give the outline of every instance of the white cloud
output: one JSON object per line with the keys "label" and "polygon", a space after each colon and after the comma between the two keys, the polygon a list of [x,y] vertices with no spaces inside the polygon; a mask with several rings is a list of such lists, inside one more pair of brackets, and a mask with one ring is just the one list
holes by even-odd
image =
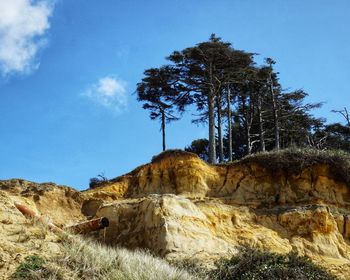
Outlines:
{"label": "white cloud", "polygon": [[46,44],[45,33],[50,28],[49,18],[53,10],[53,0],[0,0],[0,71],[4,74],[29,72],[38,67],[39,63],[35,61],[35,57],[40,48]]}
{"label": "white cloud", "polygon": [[105,76],[107,77],[100,78],[98,82],[91,85],[88,88],[82,95],[97,103],[118,113],[125,111],[127,107],[127,101],[126,82],[120,79],[113,76]]}

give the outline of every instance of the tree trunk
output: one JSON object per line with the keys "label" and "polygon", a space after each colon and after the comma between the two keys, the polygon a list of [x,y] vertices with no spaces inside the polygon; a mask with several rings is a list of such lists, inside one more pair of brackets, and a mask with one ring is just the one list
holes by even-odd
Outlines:
{"label": "tree trunk", "polygon": [[249,156],[252,152],[251,139],[250,132],[250,128],[246,120],[246,131],[247,145],[246,143],[247,147],[247,153]]}
{"label": "tree trunk", "polygon": [[208,97],[208,101],[209,121],[209,162],[213,164],[217,163],[216,162],[216,152],[215,148],[216,144],[215,137],[215,114],[214,110],[215,106],[215,102],[214,95],[210,92]]}
{"label": "tree trunk", "polygon": [[232,145],[232,124],[231,107],[231,95],[230,86],[228,86],[227,91],[228,89],[227,96],[227,109],[228,127],[228,138],[229,158],[229,162],[232,162],[233,158],[232,157],[233,152]]}
{"label": "tree trunk", "polygon": [[264,130],[263,125],[262,108],[262,98],[260,94],[258,94],[258,100],[257,104],[258,114],[259,132],[260,142],[260,150],[264,152],[266,150],[265,145]]}
{"label": "tree trunk", "polygon": [[162,138],[162,147],[164,152],[166,149],[166,143],[165,136],[166,136],[165,132],[166,134],[165,129],[165,113],[163,110],[161,113],[161,122]]}
{"label": "tree trunk", "polygon": [[218,115],[217,123],[218,135],[219,153],[219,161],[220,163],[224,161],[223,142],[222,131],[221,120],[222,122],[221,99],[221,93],[219,93],[216,100],[217,110],[217,117]]}
{"label": "tree trunk", "polygon": [[242,107],[244,118],[244,123],[246,135],[246,136],[247,154],[250,155],[252,151],[251,142],[251,137],[250,132],[251,126],[248,115],[247,111],[246,102],[246,98],[244,97],[242,97]]}
{"label": "tree trunk", "polygon": [[210,88],[208,94],[208,103],[209,123],[209,162],[213,164],[217,163],[216,162],[216,151],[215,130],[215,92],[213,82],[213,67],[212,62],[210,62],[209,67],[209,74]]}
{"label": "tree trunk", "polygon": [[280,133],[279,126],[279,122],[277,104],[276,97],[273,88],[273,84],[272,77],[270,77],[270,90],[272,102],[273,115],[274,123],[275,144],[275,149],[278,150],[280,149],[280,138],[279,131]]}

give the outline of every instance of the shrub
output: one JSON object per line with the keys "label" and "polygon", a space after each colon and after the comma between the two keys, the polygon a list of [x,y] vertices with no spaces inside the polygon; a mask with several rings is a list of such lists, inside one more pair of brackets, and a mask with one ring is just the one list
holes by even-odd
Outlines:
{"label": "shrub", "polygon": [[108,181],[108,179],[109,178],[105,177],[104,173],[100,173],[102,174],[98,174],[97,177],[90,178],[89,187],[91,189],[97,188],[98,187],[102,184]]}
{"label": "shrub", "polygon": [[32,256],[27,256],[23,262],[19,265],[16,271],[12,276],[13,279],[30,279],[33,272],[36,272],[44,269],[45,260],[40,257],[36,255],[30,255]]}
{"label": "shrub", "polygon": [[292,174],[296,174],[301,172],[305,168],[321,164],[324,164],[329,166],[331,174],[335,177],[335,179],[343,181],[349,185],[350,185],[350,154],[341,150],[326,150],[291,148],[282,150],[258,153],[245,157],[235,164],[248,164],[255,163],[265,167],[268,171],[275,172],[279,170],[284,170]]}
{"label": "shrub", "polygon": [[193,258],[187,258],[183,259],[178,259],[169,261],[170,264],[180,269],[180,270],[187,271],[187,272],[198,280],[200,279],[205,280],[211,280],[213,279],[208,279],[208,275],[210,271],[199,259]]}
{"label": "shrub", "polygon": [[290,279],[307,280],[333,280],[338,279],[331,275],[323,269],[315,265],[307,257],[300,257],[292,253],[285,255],[249,249],[245,249],[239,254],[229,259],[220,260],[216,264],[217,268],[209,272],[209,279],[226,280],[286,280]]}

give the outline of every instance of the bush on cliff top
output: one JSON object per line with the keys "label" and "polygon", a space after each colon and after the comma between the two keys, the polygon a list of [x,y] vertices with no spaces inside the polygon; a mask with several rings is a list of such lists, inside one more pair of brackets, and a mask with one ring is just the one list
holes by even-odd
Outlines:
{"label": "bush on cliff top", "polygon": [[246,164],[255,163],[260,165],[273,172],[280,170],[283,170],[292,174],[300,173],[303,169],[320,164],[324,164],[329,166],[331,174],[337,179],[345,182],[350,186],[350,154],[341,150],[325,150],[325,151],[313,149],[288,148],[283,150],[257,153],[246,157],[236,162],[238,164]]}
{"label": "bush on cliff top", "polygon": [[300,257],[292,253],[285,255],[273,253],[265,251],[261,251],[249,248],[244,248],[238,255],[234,256],[230,259],[221,259],[215,263],[216,268],[212,269],[205,268],[198,265],[198,261],[189,259],[184,261],[174,262],[177,266],[202,279],[209,280],[336,280],[337,278],[313,263],[307,257]]}
{"label": "bush on cliff top", "polygon": [[[280,170],[288,172],[291,174],[298,174],[304,169],[313,166],[323,164],[328,165],[331,173],[335,179],[346,182],[350,186],[350,154],[341,150],[320,150],[308,148],[289,148],[284,150],[255,153],[232,163],[227,163],[223,165],[232,164],[257,164],[262,166],[271,172],[275,172]],[[174,158],[179,157],[194,157],[200,159],[196,154],[180,150],[168,150],[153,157],[151,162],[156,163],[170,157]]]}
{"label": "bush on cliff top", "polygon": [[97,177],[90,178],[89,185],[89,189],[94,189],[98,187],[103,185],[104,183],[108,182],[108,178],[105,176],[103,172],[99,174],[98,173]]}
{"label": "bush on cliff top", "polygon": [[292,253],[284,255],[260,251],[250,249],[246,249],[238,255],[226,260],[221,260],[216,264],[217,268],[213,270],[209,273],[209,279],[222,280],[293,280],[336,280],[336,278],[321,268],[312,263],[310,260],[305,257],[300,257]]}

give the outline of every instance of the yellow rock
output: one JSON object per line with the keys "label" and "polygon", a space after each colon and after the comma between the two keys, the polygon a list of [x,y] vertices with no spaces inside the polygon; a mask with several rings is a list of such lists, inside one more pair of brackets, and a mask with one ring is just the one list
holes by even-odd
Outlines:
{"label": "yellow rock", "polygon": [[298,174],[280,171],[272,173],[266,168],[257,164],[235,164],[215,166],[207,164],[194,155],[186,153],[173,155],[169,153],[125,175],[110,181],[97,188],[82,193],[85,199],[84,206],[89,215],[100,217],[105,216],[110,219],[110,227],[99,237],[109,244],[120,245],[132,248],[147,248],[159,255],[172,260],[177,259],[195,258],[204,263],[209,263],[218,258],[233,255],[243,246],[253,247],[280,253],[296,252],[300,255],[305,255],[343,279],[350,279],[350,187],[332,175],[327,165],[317,165],[305,168]]}
{"label": "yellow rock", "polygon": [[58,187],[52,184],[39,185],[22,180],[0,181],[0,206],[7,211],[0,211],[0,240],[6,240],[0,243],[0,275],[5,272],[9,275],[25,256],[34,252],[42,254],[59,254],[60,250],[55,235],[39,231],[31,226],[12,204],[16,200],[23,201],[38,212],[51,218],[59,225],[65,225],[83,219],[81,212],[88,217],[108,217],[111,225],[99,233],[98,239],[111,245],[132,248],[146,248],[158,255],[171,260],[186,259],[190,258],[208,264],[221,257],[229,257],[245,246],[281,253],[293,252],[310,257],[314,261],[342,279],[350,279],[350,186],[335,176],[328,165],[308,166],[296,174],[285,170],[272,170],[256,163],[235,163],[227,165],[209,165],[191,153],[166,153],[157,157],[150,163],[142,166],[127,174],[104,183],[97,188],[82,192],[78,192],[66,187]]}
{"label": "yellow rock", "polygon": [[44,258],[48,258],[61,254],[59,237],[48,231],[47,227],[34,223],[23,216],[14,206],[14,201],[21,201],[29,205],[31,209],[43,215],[51,218],[56,224],[61,225],[67,224],[84,218],[80,211],[82,200],[80,193],[70,188],[62,186],[58,186],[51,183],[45,184],[37,184],[23,180],[12,180],[0,181],[0,279],[9,279],[19,265],[27,256],[34,255],[38,255]]}

